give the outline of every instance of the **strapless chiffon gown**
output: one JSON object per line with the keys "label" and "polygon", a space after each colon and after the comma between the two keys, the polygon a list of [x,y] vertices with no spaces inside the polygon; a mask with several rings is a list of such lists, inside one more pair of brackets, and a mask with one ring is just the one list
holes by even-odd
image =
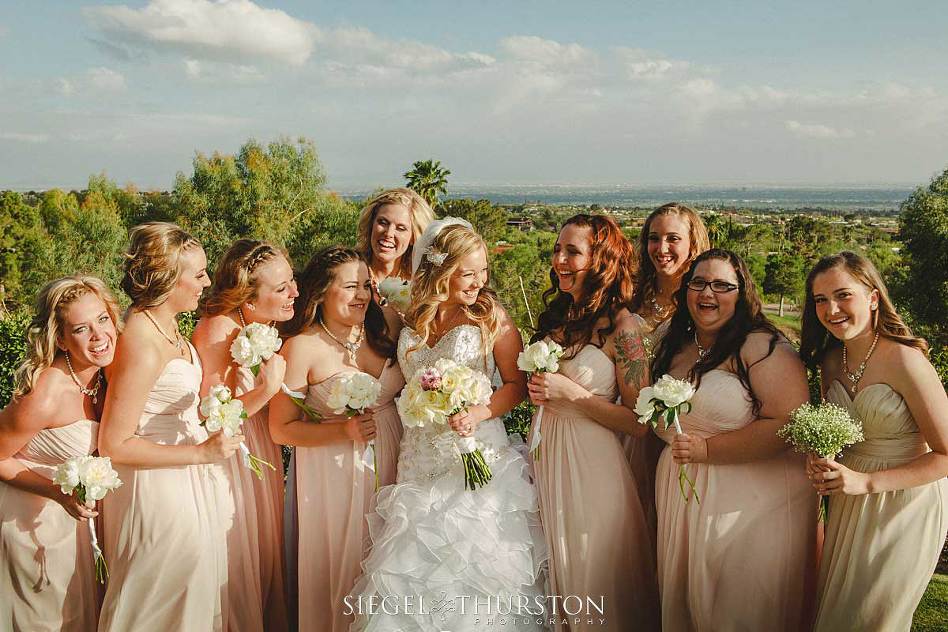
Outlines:
{"label": "strapless chiffon gown", "polygon": [[[789,450],[773,458],[737,464],[686,464],[686,471],[696,486],[700,504],[692,497],[687,503],[679,491],[678,466],[673,460],[670,446],[661,455],[656,476],[658,531],[658,572],[662,603],[662,628],[665,632],[796,631],[806,628],[802,620],[805,570],[814,553],[817,499],[805,472],[805,457]],[[717,369],[704,374],[692,401],[693,409],[679,419],[683,432],[707,438],[745,427],[755,421],[748,395],[735,374]],[[660,435],[668,444],[674,439],[674,427],[665,432],[660,425]]]}
{"label": "strapless chiffon gown", "polygon": [[[0,629],[16,632],[85,632],[95,629],[100,598],[92,554],[87,522],[74,519],[55,501],[0,483]],[[36,473],[52,481],[57,466],[70,458],[92,454],[96,450],[97,422],[82,419],[64,426],[40,430],[14,457]]]}
{"label": "strapless chiffon gown", "polygon": [[[474,436],[492,470],[492,481],[474,491],[465,490],[464,471],[454,441],[455,434],[448,426],[404,427],[398,463],[397,483],[379,490],[376,513],[368,515],[372,547],[348,602],[358,613],[351,630],[377,632],[475,632],[507,630],[532,631],[544,628],[538,617],[511,616],[509,605],[542,603],[546,549],[539,527],[536,491],[529,480],[529,467],[524,457],[511,446],[502,422],[495,418],[479,424]],[[482,352],[480,328],[464,324],[449,331],[431,348],[408,327],[401,330],[397,356],[404,375],[411,377],[419,367],[433,365],[439,358],[448,358],[491,376],[495,373],[493,355]],[[385,611],[378,607],[383,598],[387,601]]]}
{"label": "strapless chiffon gown", "polygon": [[[99,624],[100,632],[197,630],[210,632],[226,629],[227,595],[226,537],[233,520],[234,504],[226,474],[220,463],[151,468],[114,466],[124,484],[106,496],[102,513],[105,536],[105,554],[111,571]],[[191,347],[193,362],[174,357],[164,368],[148,396],[136,433],[139,438],[162,445],[196,445],[206,440],[209,434],[200,424],[198,409],[202,372],[197,352]]]}
{"label": "strapless chiffon gown", "polygon": [[[246,467],[239,452],[225,464],[232,488],[236,510],[234,523],[227,536],[228,562],[228,631],[234,632],[283,632],[288,629],[286,594],[284,589],[283,512],[284,495],[282,453],[279,445],[272,441],[267,423],[268,408],[266,406],[244,422],[243,433],[250,453],[272,464],[275,470],[264,467],[263,481]],[[255,378],[250,370],[238,367],[235,394],[239,396],[255,388]]]}
{"label": "strapless chiffon gown", "polygon": [[[297,447],[295,453],[299,602],[299,632],[340,632],[348,629],[352,621],[351,613],[346,614],[344,598],[348,595],[361,571],[361,564],[368,549],[369,535],[366,517],[375,507],[375,474],[362,462],[366,444],[349,441],[320,447]],[[373,416],[377,426],[376,453],[380,487],[394,482],[401,426],[393,399],[402,389],[404,381],[398,365],[387,362],[379,378],[382,388]],[[306,402],[326,417],[336,415],[326,404],[332,386],[337,380],[354,371],[348,370],[309,387]]]}
{"label": "strapless chiffon gown", "polygon": [[[818,590],[819,601],[815,630],[840,632],[870,630],[907,631],[911,629],[913,615],[936,567],[948,530],[948,481],[944,478],[928,484],[906,489],[863,495],[830,495]],[[872,384],[859,391],[853,400],[839,382],[834,381],[827,391],[826,400],[849,409],[851,415],[862,422],[865,440],[845,450],[840,462],[853,470],[867,473],[900,466],[926,453],[929,449],[902,397],[886,383]]]}
{"label": "strapless chiffon gown", "polygon": [[[550,553],[550,587],[553,595],[588,597],[604,602],[604,614],[591,617],[555,617],[557,630],[605,630],[618,632],[659,629],[659,605],[654,562],[645,516],[620,435],[591,419],[581,405],[546,404],[541,424],[541,456],[534,464],[543,525]],[[560,360],[560,372],[598,397],[614,402],[618,396],[614,363],[603,351],[592,345],[585,345],[572,359]]]}

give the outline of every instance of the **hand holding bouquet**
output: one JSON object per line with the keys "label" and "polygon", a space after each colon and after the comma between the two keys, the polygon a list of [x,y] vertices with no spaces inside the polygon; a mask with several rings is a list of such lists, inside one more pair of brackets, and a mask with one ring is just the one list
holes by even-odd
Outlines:
{"label": "hand holding bouquet", "polygon": [[[381,391],[381,383],[375,378],[363,372],[356,372],[344,376],[335,381],[331,389],[327,402],[328,406],[334,409],[335,414],[344,414],[348,417],[364,414],[365,409],[375,405]],[[375,489],[378,490],[379,483],[374,439],[369,441],[362,457],[364,465],[373,471],[375,475]]]}
{"label": "hand holding bouquet", "polygon": [[[101,500],[108,492],[121,486],[122,482],[112,467],[110,457],[95,457],[91,456],[71,457],[57,467],[53,480],[54,484],[59,485],[63,494],[70,495],[76,493],[80,502],[84,504]],[[91,540],[97,579],[100,583],[104,583],[108,577],[108,568],[102,551],[98,543],[93,519],[88,517],[87,522]]]}
{"label": "hand holding bouquet", "polygon": [[[563,349],[557,342],[540,340],[526,347],[518,356],[517,365],[520,370],[529,373],[541,373],[545,372],[556,373],[559,369],[559,359],[564,353]],[[540,428],[544,407],[540,404],[534,424],[533,434],[529,448],[535,459],[539,459],[540,455],[539,449],[541,439]]]}
{"label": "hand holding bouquet", "polygon": [[[242,401],[233,397],[229,388],[224,385],[216,385],[210,389],[209,394],[202,399],[200,405],[200,413],[206,417],[203,424],[209,431],[222,431],[226,437],[232,437],[240,433],[242,425],[247,417]],[[243,462],[261,481],[263,477],[263,466],[269,467],[272,471],[276,469],[272,464],[251,454],[245,443],[241,441],[240,446]]]}

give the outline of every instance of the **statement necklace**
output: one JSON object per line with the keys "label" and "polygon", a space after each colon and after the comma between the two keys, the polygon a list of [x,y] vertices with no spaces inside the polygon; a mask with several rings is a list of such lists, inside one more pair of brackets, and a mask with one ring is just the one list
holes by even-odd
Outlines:
{"label": "statement necklace", "polygon": [[364,324],[360,327],[358,335],[356,340],[352,342],[346,341],[345,342],[336,337],[328,328],[321,317],[317,320],[322,328],[330,338],[343,347],[348,353],[351,363],[357,365],[356,355],[364,340],[365,334]]}
{"label": "statement necklace", "polygon": [[97,404],[97,395],[102,382],[102,377],[101,368],[96,371],[96,385],[92,388],[84,387],[79,380],[75,372],[71,363],[69,352],[65,351],[65,358],[66,362],[71,378],[78,387],[82,394],[91,398],[93,404]]}
{"label": "statement necklace", "polygon": [[844,341],[843,345],[842,356],[843,372],[852,384],[853,391],[855,391],[858,384],[862,378],[867,366],[867,364],[876,346],[880,336],[879,332],[876,331],[873,341],[865,357],[855,372],[850,372],[847,360],[847,349]]}
{"label": "statement necklace", "polygon": [[664,320],[671,305],[666,305],[664,306],[660,305],[655,295],[650,297],[650,301],[653,313],[659,321]]}
{"label": "statement necklace", "polygon": [[698,360],[696,363],[704,360],[707,355],[711,352],[711,348],[706,349],[701,346],[698,340],[697,332],[695,329],[694,336],[694,342],[696,346],[698,355]]}
{"label": "statement necklace", "polygon": [[182,338],[175,322],[175,338],[171,338],[162,328],[156,320],[147,310],[142,310],[145,315],[152,323],[160,334],[164,338],[177,349],[180,354],[183,355],[184,351],[182,343]]}

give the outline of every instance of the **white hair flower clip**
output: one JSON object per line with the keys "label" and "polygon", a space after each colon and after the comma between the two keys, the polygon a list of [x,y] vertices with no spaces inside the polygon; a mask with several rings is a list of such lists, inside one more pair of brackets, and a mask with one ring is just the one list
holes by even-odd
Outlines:
{"label": "white hair flower clip", "polygon": [[444,262],[447,256],[447,252],[440,252],[432,246],[428,246],[425,250],[425,258],[435,266],[440,267]]}

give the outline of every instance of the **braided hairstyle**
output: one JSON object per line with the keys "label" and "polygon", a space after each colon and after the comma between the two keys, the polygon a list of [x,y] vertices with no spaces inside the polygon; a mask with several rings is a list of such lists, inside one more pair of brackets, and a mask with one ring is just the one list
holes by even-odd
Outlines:
{"label": "braided hairstyle", "polygon": [[215,272],[214,281],[205,301],[203,314],[213,316],[230,312],[236,309],[245,302],[255,299],[257,295],[257,284],[256,271],[265,263],[280,257],[288,260],[287,253],[268,242],[248,239],[238,239],[224,254]]}
{"label": "braided hairstyle", "polygon": [[158,306],[165,302],[174,289],[180,276],[180,268],[179,261],[182,253],[193,248],[201,248],[200,244],[195,238],[175,224],[166,222],[148,222],[131,228],[129,232],[130,243],[125,255],[124,275],[121,284],[122,289],[132,300],[132,306],[139,309],[146,309]]}

